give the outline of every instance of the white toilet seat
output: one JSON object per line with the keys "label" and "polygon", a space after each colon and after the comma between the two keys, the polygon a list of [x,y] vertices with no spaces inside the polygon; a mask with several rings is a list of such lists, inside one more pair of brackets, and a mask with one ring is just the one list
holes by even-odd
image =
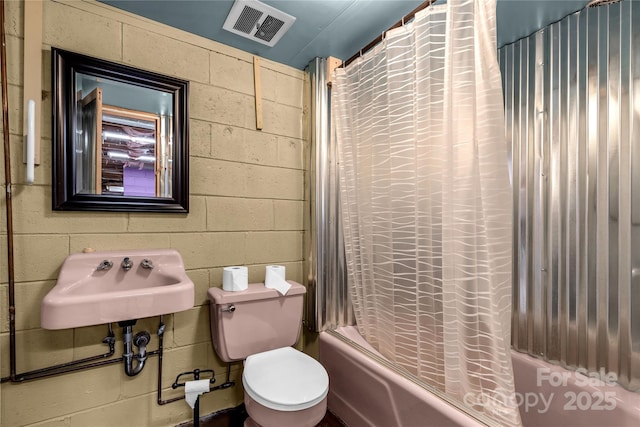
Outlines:
{"label": "white toilet seat", "polygon": [[253,400],[270,409],[281,411],[298,411],[312,407],[323,401],[327,395],[329,381],[327,372],[321,364],[311,357],[291,347],[285,347],[252,355],[245,360],[243,376],[243,383],[245,391]]}

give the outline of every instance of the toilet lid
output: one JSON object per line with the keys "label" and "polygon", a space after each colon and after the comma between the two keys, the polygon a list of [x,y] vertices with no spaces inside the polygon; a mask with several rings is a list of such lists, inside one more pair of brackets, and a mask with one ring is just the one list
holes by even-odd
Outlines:
{"label": "toilet lid", "polygon": [[327,396],[329,380],[327,372],[321,364],[311,357],[290,347],[286,347],[251,355],[245,361],[243,375],[243,383],[246,393],[254,400],[262,405],[271,409],[283,411],[295,411],[309,408],[321,402]]}

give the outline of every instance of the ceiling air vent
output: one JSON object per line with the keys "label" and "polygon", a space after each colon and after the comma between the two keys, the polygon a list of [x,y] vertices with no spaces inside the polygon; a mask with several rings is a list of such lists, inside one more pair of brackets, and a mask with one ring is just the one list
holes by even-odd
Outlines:
{"label": "ceiling air vent", "polygon": [[275,45],[296,20],[296,18],[261,2],[256,0],[236,0],[223,26],[223,29],[244,37],[271,47]]}

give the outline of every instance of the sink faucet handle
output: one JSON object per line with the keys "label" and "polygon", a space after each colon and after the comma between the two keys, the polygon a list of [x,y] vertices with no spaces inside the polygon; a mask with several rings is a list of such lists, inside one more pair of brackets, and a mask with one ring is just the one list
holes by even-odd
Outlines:
{"label": "sink faucet handle", "polygon": [[108,270],[113,266],[113,262],[110,260],[105,259],[100,263],[96,269],[99,270]]}
{"label": "sink faucet handle", "polygon": [[153,263],[151,260],[144,258],[146,259],[143,259],[140,265],[145,269],[153,269],[154,267]]}

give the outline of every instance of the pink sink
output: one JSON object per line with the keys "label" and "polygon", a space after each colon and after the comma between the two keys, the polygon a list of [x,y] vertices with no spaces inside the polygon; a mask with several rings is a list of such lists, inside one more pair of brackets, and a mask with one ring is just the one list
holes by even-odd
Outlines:
{"label": "pink sink", "polygon": [[[56,285],[43,299],[41,307],[41,326],[46,329],[60,329],[80,327],[143,318],[182,311],[192,308],[194,304],[194,284],[186,274],[181,256],[177,251],[164,249],[115,251],[72,254],[64,260]],[[122,266],[125,258],[129,259],[131,267],[128,271]]]}

